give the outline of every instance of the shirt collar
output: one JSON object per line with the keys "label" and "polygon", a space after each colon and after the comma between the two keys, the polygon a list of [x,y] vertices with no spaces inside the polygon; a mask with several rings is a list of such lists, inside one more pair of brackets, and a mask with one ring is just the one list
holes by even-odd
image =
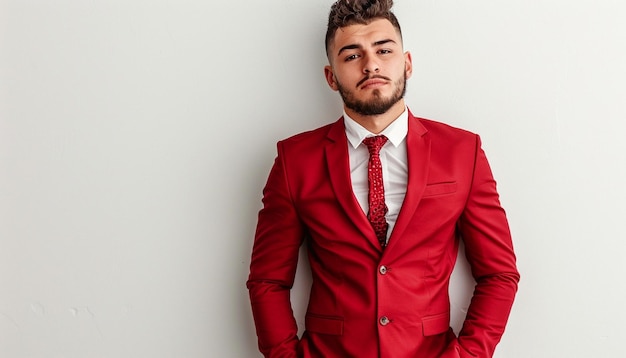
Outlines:
{"label": "shirt collar", "polygon": [[[408,131],[408,111],[406,107],[405,108],[401,115],[397,118],[378,135],[385,135],[392,144],[396,147],[400,145],[407,135]],[[364,138],[377,135],[370,132],[347,115],[344,110],[343,114],[346,133],[349,142],[353,148],[357,148],[360,145]]]}

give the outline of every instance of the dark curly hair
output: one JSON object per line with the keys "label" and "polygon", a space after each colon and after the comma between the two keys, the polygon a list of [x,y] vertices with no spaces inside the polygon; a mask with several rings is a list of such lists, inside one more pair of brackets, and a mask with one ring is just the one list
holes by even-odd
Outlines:
{"label": "dark curly hair", "polygon": [[327,55],[331,43],[337,30],[340,28],[355,24],[368,24],[374,20],[379,19],[387,19],[395,27],[402,38],[401,29],[398,20],[391,10],[393,4],[393,0],[337,0],[331,7],[328,23],[325,41],[326,51]]}

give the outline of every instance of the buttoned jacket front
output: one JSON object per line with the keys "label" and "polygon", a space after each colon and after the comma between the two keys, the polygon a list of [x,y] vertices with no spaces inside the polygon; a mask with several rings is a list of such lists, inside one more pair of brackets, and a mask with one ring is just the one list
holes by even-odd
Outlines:
{"label": "buttoned jacket front", "polygon": [[[266,357],[357,357],[361,358],[446,357],[490,357],[504,330],[517,288],[519,278],[507,220],[499,201],[493,176],[477,135],[440,123],[415,117],[409,112],[409,127],[406,140],[409,172],[406,195],[387,247],[382,249],[366,216],[353,195],[350,179],[347,143],[343,119],[321,128],[279,142],[277,157],[266,184],[254,242],[248,285],[260,348]],[[460,240],[464,240],[468,260],[477,285],[462,329],[457,338],[450,328],[449,280],[456,260]],[[295,275],[299,248],[305,242],[313,278],[303,337],[299,338],[289,298]]]}

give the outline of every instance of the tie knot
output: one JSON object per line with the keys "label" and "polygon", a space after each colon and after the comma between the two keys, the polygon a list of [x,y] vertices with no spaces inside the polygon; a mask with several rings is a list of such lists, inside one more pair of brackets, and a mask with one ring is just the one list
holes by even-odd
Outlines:
{"label": "tie knot", "polygon": [[377,135],[379,136],[368,137],[363,140],[363,145],[364,143],[367,147],[369,151],[370,155],[378,155],[380,150],[385,143],[386,143],[388,139],[386,136],[382,135]]}

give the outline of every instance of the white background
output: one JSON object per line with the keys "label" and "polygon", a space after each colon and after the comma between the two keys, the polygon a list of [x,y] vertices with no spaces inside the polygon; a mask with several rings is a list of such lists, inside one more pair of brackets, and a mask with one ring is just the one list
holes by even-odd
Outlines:
{"label": "white background", "polygon": [[[10,358],[259,357],[245,283],[261,191],[274,157],[276,140],[336,120],[342,104],[323,79],[323,39],[330,0],[205,1],[197,0],[0,0],[0,356]],[[413,53],[415,72],[409,83],[407,102],[414,113],[480,133],[511,223],[522,279],[507,331],[496,353],[496,358],[625,357],[626,284],[624,263],[626,202],[626,3],[621,0],[420,0],[397,0],[395,10],[403,27],[406,49]],[[452,287],[456,330],[470,289],[463,260]],[[292,298],[300,316],[306,298],[307,270],[301,270]]]}

